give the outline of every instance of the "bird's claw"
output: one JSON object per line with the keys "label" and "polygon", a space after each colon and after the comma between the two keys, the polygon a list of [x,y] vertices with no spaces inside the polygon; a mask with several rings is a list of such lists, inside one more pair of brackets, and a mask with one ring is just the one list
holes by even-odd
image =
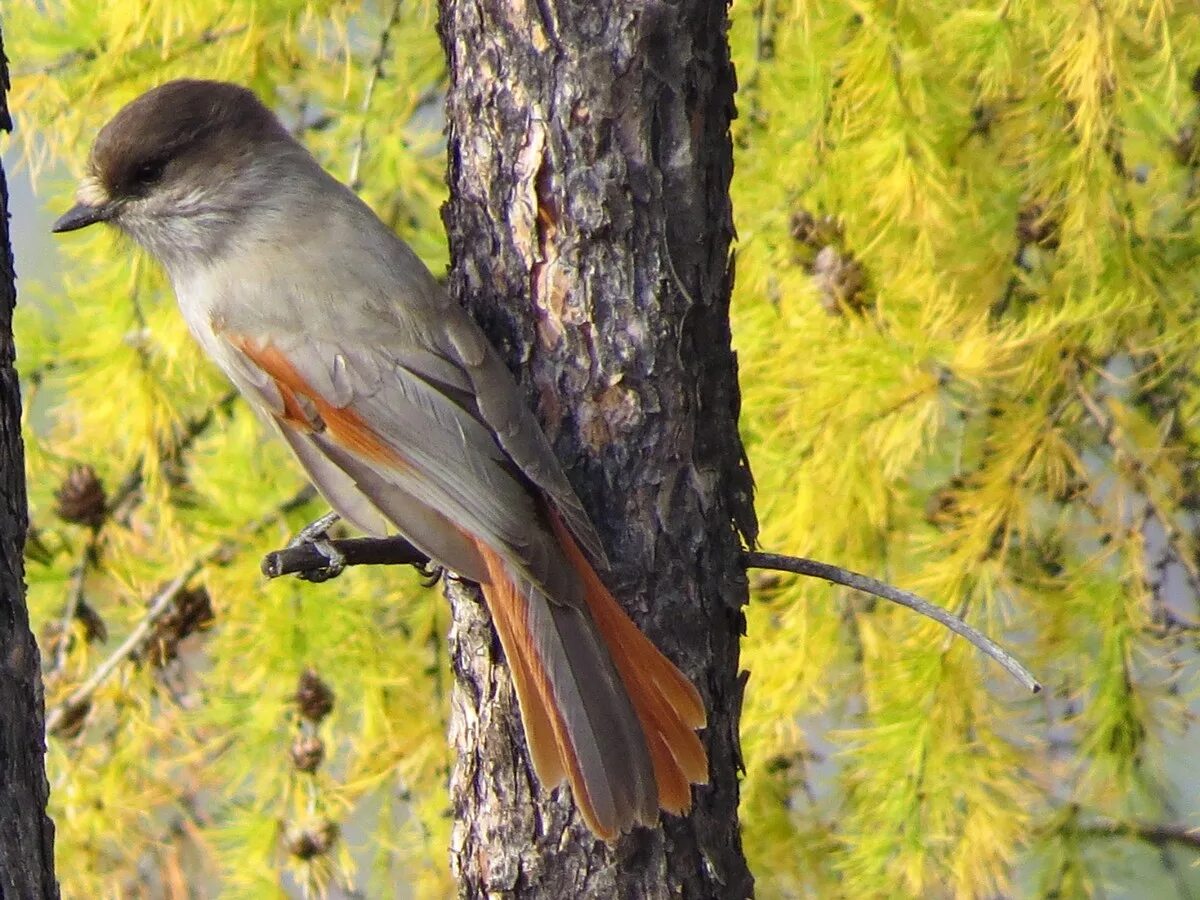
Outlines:
{"label": "bird's claw", "polygon": [[288,547],[296,547],[309,544],[327,560],[327,565],[306,570],[296,573],[300,579],[314,583],[321,583],[337,577],[346,569],[346,558],[328,539],[327,532],[341,517],[336,513],[330,512],[301,529],[290,543]]}
{"label": "bird's claw", "polygon": [[423,587],[430,588],[436,585],[446,574],[445,568],[431,561],[425,561],[427,562],[414,564],[414,565],[421,577],[421,583]]}

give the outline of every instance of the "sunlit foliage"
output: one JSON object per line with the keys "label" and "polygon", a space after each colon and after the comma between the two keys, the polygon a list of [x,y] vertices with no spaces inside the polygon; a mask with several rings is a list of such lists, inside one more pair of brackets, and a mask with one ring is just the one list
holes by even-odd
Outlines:
{"label": "sunlit foliage", "polygon": [[[266,433],[193,345],[157,266],[98,229],[61,242],[66,257],[61,290],[26,290],[17,329],[28,414],[28,469],[34,527],[28,570],[33,618],[42,625],[48,710],[61,706],[146,614],[146,603],[170,580],[202,563],[188,589],[207,592],[211,614],[163,620],[134,661],[120,664],[91,696],[88,714],[51,737],[49,761],[60,875],[67,896],[97,897],[135,888],[150,870],[164,891],[205,883],[225,896],[261,896],[277,887],[349,883],[384,885],[413,881],[435,896],[446,892],[448,672],[443,644],[449,616],[440,597],[400,570],[353,570],[334,586],[310,586],[290,579],[265,585],[257,562],[323,509],[318,502],[292,503],[305,484],[284,449]],[[121,103],[171,76],[218,77],[247,83],[271,101],[333,173],[359,183],[364,197],[416,247],[435,271],[446,267],[439,208],[444,193],[441,106],[445,70],[431,5],[404,3],[382,9],[282,0],[172,2],[16,4],[3,22],[16,83],[11,101],[31,164],[62,160],[77,174],[94,133]],[[301,672],[311,666],[336,695],[331,714],[317,722],[305,716],[294,697]],[[107,513],[87,515],[87,473],[70,472],[90,465],[107,493]],[[48,204],[69,204],[68,180],[42,177]],[[82,589],[63,653],[61,623],[77,577]],[[109,635],[101,643],[93,617]]]}
{"label": "sunlit foliage", "polygon": [[739,4],[732,36],[741,84],[735,195],[739,233],[735,328],[764,543],[877,574],[940,600],[1004,639],[1047,683],[1045,699],[1025,697],[994,665],[924,621],[817,583],[763,579],[751,613],[745,661],[752,673],[742,726],[748,767],[743,815],[749,852],[765,896],[1075,895],[1136,884],[1135,895],[1175,896],[1196,855],[1139,842],[1133,835],[1146,821],[1196,825],[1196,783],[1171,783],[1164,757],[1198,752],[1195,734],[1178,736],[1195,711],[1200,425],[1196,123],[1200,118],[1200,22],[1191,10],[1152,3],[760,3]]}

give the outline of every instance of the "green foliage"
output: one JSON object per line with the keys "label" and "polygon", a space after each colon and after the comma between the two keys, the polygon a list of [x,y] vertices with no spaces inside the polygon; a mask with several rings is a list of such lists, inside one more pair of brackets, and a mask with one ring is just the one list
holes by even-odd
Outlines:
{"label": "green foliage", "polygon": [[[735,188],[739,237],[735,328],[744,382],[744,428],[757,478],[764,545],[867,571],[951,605],[1011,646],[1047,684],[1046,700],[1027,698],[970,648],[921,619],[814,582],[757,574],[744,660],[752,673],[743,719],[745,840],[763,896],[1091,896],[1136,874],[1143,893],[1172,894],[1190,859],[1145,826],[1187,812],[1164,764],[1190,740],[1200,559],[1195,535],[1200,509],[1200,305],[1197,301],[1200,19],[1167,3],[781,3],[735,3],[731,36],[741,84]],[[261,582],[256,561],[322,508],[294,502],[301,476],[193,347],[157,270],[103,234],[66,239],[63,288],[24,298],[17,337],[29,413],[29,475],[35,527],[28,568],[34,620],[44,624],[48,707],[59,707],[144,617],[148,598],[195,563],[212,607],[211,625],[173,621],[95,691],[87,717],[59,727],[48,759],[65,895],[134,894],[149,870],[163,896],[188,884],[220,885],[221,896],[272,896],[292,884],[356,883],[382,897],[402,878],[427,897],[447,895],[445,610],[439,597],[394,572],[353,571],[331,586]],[[155,0],[149,3],[14,0],[4,17],[19,128],[30,162],[80,164],[94,131],[124,101],[166,78],[197,74],[246,82],[277,105],[331,171],[351,180],[436,270],[445,265],[439,96],[445,79],[431,3],[376,6],[291,0]],[[87,500],[85,474],[54,494],[79,464],[93,466],[114,508],[98,530],[61,520]],[[306,720],[292,694],[308,665],[337,693],[330,716]],[[80,583],[82,602],[63,652],[60,623]],[[312,775],[295,758],[317,737],[325,757]],[[56,179],[49,205],[66,208],[70,186]]]}

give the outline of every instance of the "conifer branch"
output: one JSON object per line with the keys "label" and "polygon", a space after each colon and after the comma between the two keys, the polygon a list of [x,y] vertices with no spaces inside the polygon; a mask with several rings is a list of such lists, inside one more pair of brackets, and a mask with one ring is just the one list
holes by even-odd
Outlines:
{"label": "conifer branch", "polygon": [[[94,670],[92,674],[63,701],[46,712],[45,725],[48,734],[55,734],[75,723],[86,713],[95,692],[108,680],[121,664],[139,653],[144,647],[156,624],[174,609],[175,602],[191,580],[207,565],[227,558],[239,543],[237,539],[228,539],[196,557],[174,578],[159,590],[149,602],[145,613],[122,643]],[[312,499],[316,491],[307,486],[268,515],[250,524],[245,531],[246,536],[255,535],[287,514]]]}
{"label": "conifer branch", "polygon": [[[908,608],[937,622],[967,640],[997,662],[1033,693],[1040,692],[1042,685],[1022,664],[992,640],[950,612],[912,593],[899,589],[873,578],[836,566],[804,558],[747,551],[743,556],[744,567],[783,571],[819,578],[873,595]],[[345,556],[345,566],[372,565],[425,564],[429,559],[402,537],[379,538],[329,539],[328,544]],[[270,578],[323,570],[329,563],[328,557],[313,545],[307,543],[266,554],[262,563],[262,571]]]}
{"label": "conifer branch", "polygon": [[[178,439],[169,449],[171,456],[178,456],[188,451],[216,420],[216,413],[228,414],[239,396],[236,391],[230,390],[216,400],[210,408],[202,415],[185,422]],[[107,508],[109,515],[119,520],[128,515],[137,504],[135,496],[143,485],[144,479],[145,458],[143,455],[119,484],[108,502]]]}
{"label": "conifer branch", "polygon": [[1133,460],[1123,467],[1163,530],[1165,538],[1174,555],[1187,574],[1190,585],[1196,593],[1200,593],[1200,567],[1191,549],[1185,545],[1186,538],[1170,515],[1157,501],[1146,474],[1148,467],[1133,451],[1119,446],[1117,423],[1105,411],[1096,397],[1080,382],[1076,382],[1076,392],[1088,414],[1100,430],[1104,443],[1115,453],[1127,453]]}
{"label": "conifer branch", "polygon": [[[211,26],[205,28],[190,42],[176,42],[170,51],[154,56],[148,66],[134,68],[94,86],[98,88],[110,88],[115,85],[132,80],[145,73],[150,66],[156,67],[180,60],[191,54],[215,45],[229,38],[240,36],[248,30],[248,25],[243,24],[221,29]],[[85,65],[101,59],[112,52],[110,48],[101,45],[68,51],[56,59],[40,66],[22,70],[17,77],[43,76],[59,74],[79,64]],[[122,53],[128,56],[146,47],[144,42],[135,47],[123,49]],[[68,111],[69,106],[65,104],[56,111],[63,114]]]}
{"label": "conifer branch", "polygon": [[86,708],[96,690],[104,684],[120,664],[135,654],[152,630],[155,624],[173,607],[175,600],[190,580],[213,555],[209,554],[193,561],[178,575],[158,592],[152,600],[146,613],[118,648],[96,668],[92,675],[69,695],[67,699],[47,712],[45,721],[47,733],[56,734],[64,722],[74,722],[78,713]]}

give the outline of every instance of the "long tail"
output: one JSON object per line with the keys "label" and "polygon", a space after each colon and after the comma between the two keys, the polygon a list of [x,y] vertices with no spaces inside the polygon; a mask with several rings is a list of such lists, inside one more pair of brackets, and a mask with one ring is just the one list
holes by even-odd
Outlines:
{"label": "long tail", "polygon": [[515,573],[500,555],[481,543],[477,545],[490,577],[482,587],[512,672],[530,753],[539,780],[547,789],[568,780],[585,823],[598,836],[609,841],[635,824],[654,825],[660,808],[678,814],[691,808],[690,784],[708,782],[707,756],[695,731],[707,721],[698,691],[637,628],[609,592],[561,521],[552,513],[548,516],[565,557],[583,584],[587,608],[557,602]]}

